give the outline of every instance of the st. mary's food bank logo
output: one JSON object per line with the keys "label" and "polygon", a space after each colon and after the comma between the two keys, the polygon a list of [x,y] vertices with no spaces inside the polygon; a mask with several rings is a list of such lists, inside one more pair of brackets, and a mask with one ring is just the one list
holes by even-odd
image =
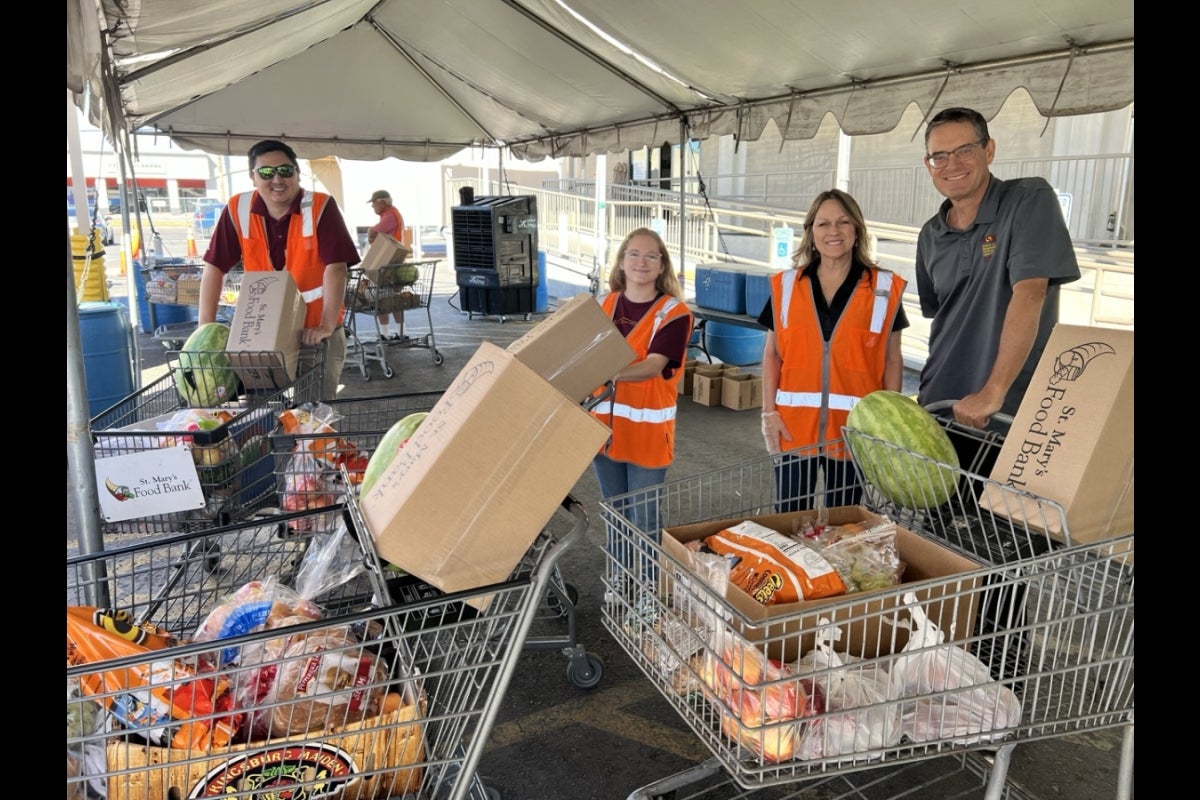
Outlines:
{"label": "st. mary's food bank logo", "polygon": [[359,772],[352,756],[340,749],[326,744],[295,744],[246,754],[226,762],[208,773],[189,795],[190,800],[223,797],[235,793],[258,800],[327,800],[337,797],[348,780]]}

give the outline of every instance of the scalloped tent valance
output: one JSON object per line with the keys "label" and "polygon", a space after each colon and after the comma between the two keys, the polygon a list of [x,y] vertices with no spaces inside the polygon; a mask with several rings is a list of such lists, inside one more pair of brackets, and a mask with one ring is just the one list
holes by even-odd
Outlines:
{"label": "scalloped tent valance", "polygon": [[110,133],[155,128],[185,148],[240,155],[258,138],[284,138],[305,158],[439,160],[471,146],[506,146],[526,160],[634,149],[677,137],[682,118],[692,139],[731,133],[746,141],[757,139],[771,118],[786,139],[811,138],[828,113],[851,135],[887,132],[913,102],[925,113],[951,105],[972,105],[992,117],[1015,88],[1025,88],[1045,116],[1064,116],[1123,108],[1133,101],[1133,0],[1017,0],[1003,4],[898,0],[887,4],[863,0],[809,7],[786,0],[636,0],[310,0],[160,0],[141,4],[114,0],[68,0],[68,83],[97,125]]}

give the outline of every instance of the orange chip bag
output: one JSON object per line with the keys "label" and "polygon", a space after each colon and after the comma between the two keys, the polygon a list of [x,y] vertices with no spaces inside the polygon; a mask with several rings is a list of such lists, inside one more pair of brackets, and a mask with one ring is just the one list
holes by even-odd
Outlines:
{"label": "orange chip bag", "polygon": [[846,586],[834,567],[814,547],[751,521],[746,521],[706,538],[703,544],[714,553],[736,558],[729,577],[729,581],[764,605],[793,602],[834,596],[846,593]]}

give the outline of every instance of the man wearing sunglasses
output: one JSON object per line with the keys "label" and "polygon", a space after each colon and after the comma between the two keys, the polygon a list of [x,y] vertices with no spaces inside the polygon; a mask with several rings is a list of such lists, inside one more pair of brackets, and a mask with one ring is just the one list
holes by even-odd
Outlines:
{"label": "man wearing sunglasses", "polygon": [[1080,277],[1073,246],[1056,194],[1043,178],[997,179],[989,170],[997,149],[983,116],[973,109],[948,107],[930,119],[925,132],[925,162],[935,188],[946,198],[936,215],[926,222],[919,233],[915,260],[916,280],[923,317],[932,318],[926,363],[921,374],[918,400],[923,406],[954,399],[953,415],[961,423],[983,430],[996,412],[1015,415],[1059,312],[1059,287]]}
{"label": "man wearing sunglasses", "polygon": [[307,303],[299,370],[311,369],[316,346],[327,341],[321,397],[304,400],[330,400],[336,396],[345,359],[346,341],[343,325],[345,287],[348,267],[360,262],[356,247],[333,196],[305,190],[300,186],[298,160],[293,148],[278,140],[262,140],[249,149],[248,158],[255,191],[234,196],[220,216],[204,257],[205,267],[201,283],[198,320],[202,324],[215,320],[224,275],[241,261],[246,272],[288,269]]}

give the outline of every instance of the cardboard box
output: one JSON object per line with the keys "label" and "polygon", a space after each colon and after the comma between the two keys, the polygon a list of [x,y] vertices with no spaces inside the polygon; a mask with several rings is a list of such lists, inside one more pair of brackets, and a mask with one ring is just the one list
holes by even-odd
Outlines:
{"label": "cardboard box", "polygon": [[378,269],[384,265],[402,263],[412,252],[411,248],[387,234],[380,234],[376,237],[375,241],[370,244],[359,265],[370,280],[376,281]]}
{"label": "cardboard box", "polygon": [[302,333],[305,317],[305,303],[290,273],[281,271],[251,272],[243,277],[233,318],[226,351],[235,370],[247,389],[272,389],[284,387],[296,379]]}
{"label": "cardboard box", "polygon": [[[1133,428],[1134,377],[1134,333],[1130,331],[1058,324],[1052,332],[1036,371],[1002,446],[990,477],[999,483],[1062,504],[1070,539],[1073,544],[1094,542],[1133,532],[1134,433]],[[1046,512],[1036,500],[1018,497],[991,484],[986,485],[981,505],[1064,541],[1060,514]]]}
{"label": "cardboard box", "polygon": [[[767,642],[768,656],[790,662],[811,651],[822,615],[841,627],[843,634],[835,649],[858,657],[871,658],[898,652],[908,640],[907,615],[896,588],[857,593],[835,597],[765,606],[735,586],[728,586],[724,599],[735,613],[728,615],[730,626],[749,642]],[[903,584],[910,584],[925,612],[946,634],[947,641],[971,636],[978,610],[978,593],[973,590],[982,583],[982,576],[955,578],[958,574],[980,570],[979,563],[897,525],[897,543],[901,559],[905,562]],[[683,571],[670,559],[664,559],[660,574],[668,597],[675,592],[671,582],[699,580],[690,568],[694,554],[684,546],[688,542],[704,538],[747,519],[789,535],[802,529],[805,523],[814,519],[817,512],[809,510],[791,513],[726,519],[664,529],[663,551],[685,566]],[[829,524],[839,525],[866,520],[877,523],[885,519],[860,506],[828,508]]]}
{"label": "cardboard box", "polygon": [[693,384],[695,371],[697,364],[697,359],[688,359],[683,366],[683,372],[677,385],[679,395],[684,396],[691,395],[693,391]]}
{"label": "cardboard box", "polygon": [[507,350],[577,403],[582,403],[599,387],[636,359],[636,354],[594,297],[589,294],[579,294],[570,299],[523,336],[510,344]]}
{"label": "cardboard box", "polygon": [[[446,390],[428,416],[373,487],[359,499],[362,511],[381,557],[446,592],[468,590],[507,579],[610,434],[608,428],[512,354],[485,341]],[[487,598],[471,601],[478,608],[486,607]]]}
{"label": "cardboard box", "polygon": [[746,373],[735,373],[722,375],[721,405],[732,410],[746,410],[762,407],[762,376]]}
{"label": "cardboard box", "polygon": [[739,374],[741,367],[721,364],[698,364],[693,377],[692,393],[693,401],[702,405],[711,407],[721,405],[721,396],[724,377]]}

